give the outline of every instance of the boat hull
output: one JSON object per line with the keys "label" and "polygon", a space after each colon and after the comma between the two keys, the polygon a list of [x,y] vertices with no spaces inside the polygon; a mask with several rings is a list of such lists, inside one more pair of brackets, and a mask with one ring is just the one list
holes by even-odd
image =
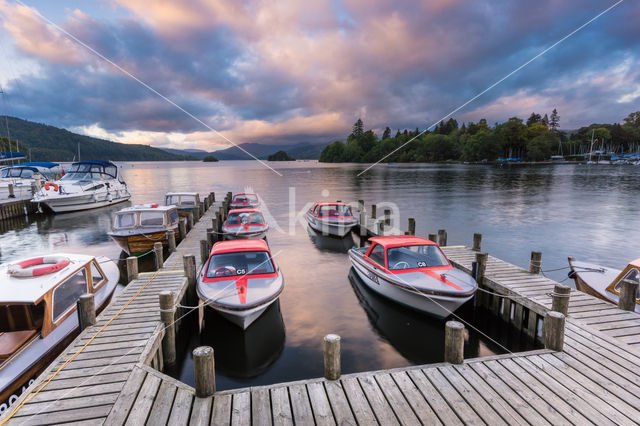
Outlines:
{"label": "boat hull", "polygon": [[156,232],[136,234],[132,235],[118,235],[110,234],[110,236],[128,255],[141,255],[153,249],[156,242],[161,242],[164,246],[168,246],[168,242],[166,234],[167,231],[160,231]]}
{"label": "boat hull", "polygon": [[254,308],[240,311],[227,309],[220,306],[210,306],[210,308],[216,311],[225,318],[242,329],[245,330],[266,311],[266,309],[278,299],[276,298],[262,305],[258,306]]}
{"label": "boat hull", "polygon": [[449,316],[462,305],[473,298],[474,294],[463,296],[455,296],[423,293],[418,291],[401,287],[383,278],[382,276],[374,274],[359,262],[350,254],[350,259],[355,271],[365,285],[377,293],[395,302],[409,307],[416,310],[441,319]]}
{"label": "boat hull", "polygon": [[54,212],[57,213],[77,211],[94,209],[111,205],[126,201],[130,199],[130,195],[124,196],[125,197],[114,198],[110,201],[106,199],[98,201],[94,201],[92,195],[85,194],[84,195],[76,197],[55,198],[36,200],[31,201],[45,205]]}
{"label": "boat hull", "polygon": [[225,240],[249,239],[264,239],[267,234],[267,229],[262,231],[254,232],[238,232],[240,233],[225,232],[224,237]]}

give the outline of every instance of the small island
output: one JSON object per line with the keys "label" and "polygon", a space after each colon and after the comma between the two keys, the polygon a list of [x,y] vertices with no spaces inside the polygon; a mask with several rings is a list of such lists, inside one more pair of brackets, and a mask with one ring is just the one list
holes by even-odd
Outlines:
{"label": "small island", "polygon": [[216,157],[212,155],[208,155],[203,158],[203,162],[217,162],[219,161]]}
{"label": "small island", "polygon": [[281,150],[277,152],[268,156],[268,161],[295,161],[296,159],[288,155],[285,151]]}

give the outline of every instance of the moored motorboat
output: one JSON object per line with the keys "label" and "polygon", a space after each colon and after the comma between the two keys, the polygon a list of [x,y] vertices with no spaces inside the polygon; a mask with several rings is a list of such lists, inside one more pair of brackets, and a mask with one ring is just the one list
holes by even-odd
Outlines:
{"label": "moored motorboat", "polygon": [[113,215],[113,221],[111,230],[108,234],[125,252],[131,255],[140,255],[153,249],[155,242],[161,242],[164,246],[168,245],[167,232],[173,231],[177,242],[179,238],[178,230],[179,222],[178,212],[176,206],[161,206],[157,204],[143,204],[122,209]]}
{"label": "moored motorboat", "polygon": [[247,208],[245,209],[236,209],[230,211],[224,224],[222,230],[224,234],[224,238],[229,240],[234,239],[259,239],[266,238],[266,234],[269,228],[260,210],[253,208]]}
{"label": "moored motorboat", "polygon": [[[577,289],[583,292],[612,303],[617,304],[619,299],[621,285],[624,280],[630,280],[636,282],[640,282],[640,259],[633,260],[622,270],[600,266],[595,264],[578,261],[569,256],[570,277],[573,278]],[[636,297],[636,302],[635,311],[640,313],[640,289]]]}
{"label": "moored motorboat", "polygon": [[396,302],[439,318],[447,317],[463,304],[472,298],[477,289],[477,283],[471,276],[453,267],[436,243],[420,237],[412,236],[382,236],[370,238],[371,246],[349,250],[349,258],[355,270],[365,284],[378,293]]}
{"label": "moored motorboat", "polygon": [[330,235],[339,237],[343,237],[357,224],[357,220],[353,215],[351,209],[347,204],[339,202],[320,202],[314,204],[306,213],[306,218],[311,228],[324,235]]}
{"label": "moored motorboat", "polygon": [[116,287],[119,277],[117,265],[111,259],[77,254],[57,254],[24,260],[0,266],[0,413],[5,411],[15,401],[37,375],[67,347],[78,332],[78,317],[76,313],[76,302],[81,294],[94,293],[95,308],[98,313],[107,305]]}
{"label": "moored motorboat", "polygon": [[230,209],[255,208],[259,207],[260,203],[259,197],[254,193],[238,193],[233,196],[230,205]]}
{"label": "moored motorboat", "polygon": [[56,213],[92,209],[123,202],[130,198],[130,194],[126,184],[122,179],[115,164],[107,161],[82,161],[73,163],[71,167],[61,179],[54,182],[46,182],[34,196],[32,202],[45,205]]}
{"label": "moored motorboat", "polygon": [[56,163],[46,162],[30,162],[17,165],[5,167],[0,170],[0,201],[11,198],[17,200],[31,200],[38,187],[41,187],[43,182],[58,179],[62,174],[62,169],[60,165]]}
{"label": "moored motorboat", "polygon": [[187,217],[190,212],[193,213],[196,206],[200,206],[200,200],[199,193],[195,192],[170,192],[165,194],[165,205],[169,206],[172,205],[177,207],[178,212],[181,217]]}
{"label": "moored motorboat", "polygon": [[284,279],[277,265],[272,257],[267,244],[264,240],[256,239],[225,241],[214,244],[209,257],[202,269],[198,279],[197,292],[203,303],[217,311],[226,318],[243,329],[247,329],[279,296],[283,289]]}

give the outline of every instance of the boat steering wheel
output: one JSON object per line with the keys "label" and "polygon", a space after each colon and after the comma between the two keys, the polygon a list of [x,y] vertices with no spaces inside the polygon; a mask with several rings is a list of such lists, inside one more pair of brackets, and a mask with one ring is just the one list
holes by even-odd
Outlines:
{"label": "boat steering wheel", "polygon": [[410,268],[410,266],[408,262],[404,261],[399,261],[393,265],[393,269],[406,269]]}
{"label": "boat steering wheel", "polygon": [[214,277],[216,277],[231,276],[236,274],[236,271],[234,267],[230,266],[224,266],[214,269],[213,273]]}

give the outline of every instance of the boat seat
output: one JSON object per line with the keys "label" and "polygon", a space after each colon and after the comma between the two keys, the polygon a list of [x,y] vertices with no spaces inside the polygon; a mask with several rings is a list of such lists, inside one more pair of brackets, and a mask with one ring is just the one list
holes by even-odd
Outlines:
{"label": "boat seat", "polygon": [[0,360],[3,360],[9,357],[19,349],[24,344],[32,338],[37,332],[36,330],[26,330],[20,331],[6,332],[0,333]]}

